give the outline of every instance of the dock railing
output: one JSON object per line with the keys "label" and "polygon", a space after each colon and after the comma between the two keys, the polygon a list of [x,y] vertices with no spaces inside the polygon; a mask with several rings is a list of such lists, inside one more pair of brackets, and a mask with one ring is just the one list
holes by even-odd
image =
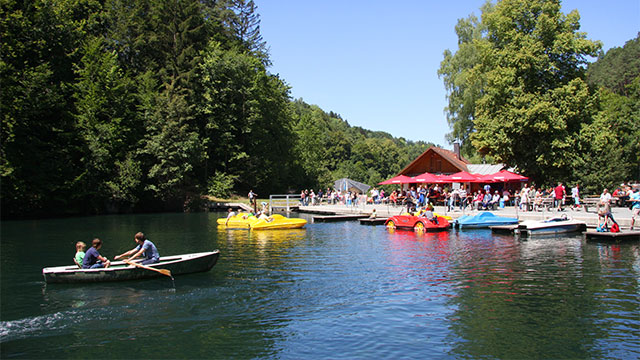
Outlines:
{"label": "dock railing", "polygon": [[272,212],[275,210],[279,210],[283,209],[287,212],[289,212],[293,209],[297,209],[300,205],[300,194],[277,194],[275,195],[269,195],[269,211]]}

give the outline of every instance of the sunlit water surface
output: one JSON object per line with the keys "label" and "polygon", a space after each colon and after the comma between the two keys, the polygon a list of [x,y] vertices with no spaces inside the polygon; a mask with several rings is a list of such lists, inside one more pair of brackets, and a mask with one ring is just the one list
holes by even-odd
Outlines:
{"label": "sunlit water surface", "polygon": [[[274,231],[227,230],[218,228],[215,221],[222,213],[126,215],[31,221],[3,222],[1,245],[1,297],[0,342],[2,358],[272,358],[276,359],[325,358],[404,358],[588,358],[635,359],[640,357],[640,247],[638,243],[616,245],[585,242],[581,236],[551,237],[525,240],[481,230],[418,234],[360,225],[356,222],[308,224],[305,229]],[[165,255],[220,249],[219,262],[210,272],[144,281],[82,285],[44,285],[41,267],[70,264],[76,241],[100,237],[105,243],[100,253],[110,258],[133,247],[133,233],[143,230]]]}

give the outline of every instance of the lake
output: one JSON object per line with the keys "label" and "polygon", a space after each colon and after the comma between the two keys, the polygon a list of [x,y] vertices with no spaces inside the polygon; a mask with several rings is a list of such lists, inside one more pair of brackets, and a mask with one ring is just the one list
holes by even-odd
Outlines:
{"label": "lake", "polygon": [[[479,230],[419,234],[405,231],[390,231],[381,226],[363,226],[356,222],[306,224],[306,229],[259,231],[218,229],[216,221],[223,213],[125,215],[1,222],[1,284],[0,341],[2,358],[133,358],[334,359],[565,358],[640,359],[640,243],[615,245],[587,242],[581,236],[547,237],[526,240]],[[158,247],[162,256],[220,249],[220,260],[210,272],[140,281],[81,285],[45,284],[41,273],[42,267],[72,264],[76,241],[90,242],[96,236],[104,241],[101,253],[110,258],[134,247],[133,235],[142,230]]]}

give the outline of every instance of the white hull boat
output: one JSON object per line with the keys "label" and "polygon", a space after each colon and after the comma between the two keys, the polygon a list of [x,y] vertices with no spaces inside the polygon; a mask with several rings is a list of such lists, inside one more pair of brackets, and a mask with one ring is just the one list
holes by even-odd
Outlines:
{"label": "white hull boat", "polygon": [[584,221],[572,219],[565,214],[559,217],[556,217],[545,220],[530,220],[524,221],[517,225],[514,230],[514,233],[525,236],[540,235],[553,235],[565,233],[580,232],[586,230],[586,224]]}

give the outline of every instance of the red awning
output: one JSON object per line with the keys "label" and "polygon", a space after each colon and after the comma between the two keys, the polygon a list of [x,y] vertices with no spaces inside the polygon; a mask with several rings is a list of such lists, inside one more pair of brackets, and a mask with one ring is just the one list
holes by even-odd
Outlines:
{"label": "red awning", "polygon": [[397,176],[392,178],[385,181],[379,183],[379,185],[396,184],[400,184],[411,183],[415,182],[413,178],[403,175],[399,175]]}

